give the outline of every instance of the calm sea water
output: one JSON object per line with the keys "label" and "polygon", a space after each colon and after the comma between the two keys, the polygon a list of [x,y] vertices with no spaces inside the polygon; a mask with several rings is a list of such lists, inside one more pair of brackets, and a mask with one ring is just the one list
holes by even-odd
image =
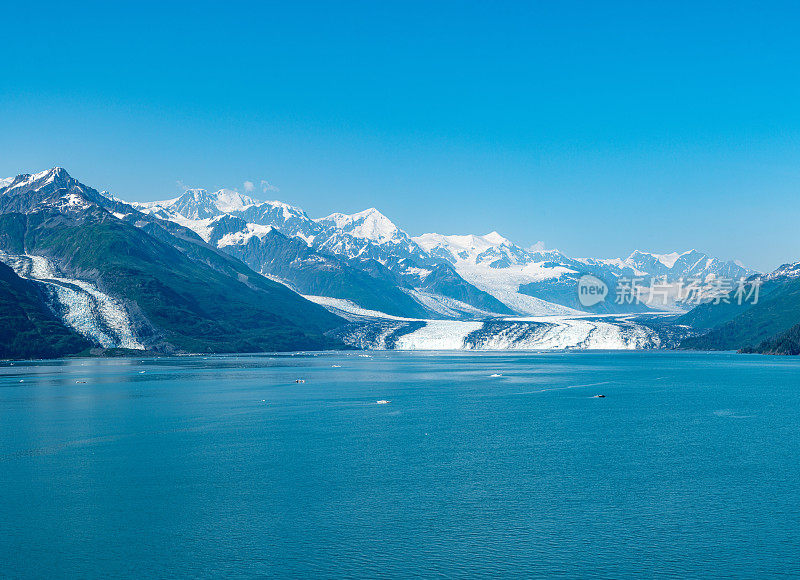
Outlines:
{"label": "calm sea water", "polygon": [[673,352],[512,354],[394,353],[226,357],[137,360],[79,360],[0,364],[0,576],[162,577],[167,576],[385,577],[507,575],[531,577],[755,577],[800,575],[800,359]]}

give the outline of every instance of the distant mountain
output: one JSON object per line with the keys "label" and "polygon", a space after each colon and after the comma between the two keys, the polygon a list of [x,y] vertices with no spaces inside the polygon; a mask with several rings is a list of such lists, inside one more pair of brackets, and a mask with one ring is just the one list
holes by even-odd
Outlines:
{"label": "distant mountain", "polygon": [[[278,243],[277,238],[258,236],[258,241],[251,241],[255,232],[266,232],[265,227],[271,227],[288,237],[300,239],[313,250],[314,256],[337,257],[339,266],[346,262],[348,267],[337,271],[337,284],[317,284],[317,288],[327,288],[325,296],[350,299],[364,308],[373,308],[375,300],[363,301],[380,287],[385,295],[382,301],[394,304],[391,313],[412,317],[420,316],[439,317],[443,315],[476,316],[510,315],[515,312],[505,304],[466,281],[446,262],[431,258],[404,232],[374,208],[352,215],[336,214],[313,221],[302,209],[278,201],[256,202],[248,198],[235,205],[218,203],[219,192],[209,193],[204,190],[189,190],[178,199],[134,205],[145,213],[189,227],[209,243],[222,226],[231,237],[214,241],[218,247],[229,253],[239,256],[243,250],[240,246],[247,246],[247,261],[252,267],[296,288],[308,288],[309,269],[301,276],[297,270],[282,269],[283,278],[275,270],[275,252],[269,249],[262,251],[266,243]],[[220,222],[225,215],[242,220],[235,222]],[[379,282],[366,281],[362,273],[377,278]],[[229,231],[233,223],[237,223],[237,232]],[[364,291],[353,291],[360,286]],[[302,283],[297,276],[307,280]]]}
{"label": "distant mountain", "polygon": [[338,213],[316,220],[328,233],[328,239],[321,246],[332,253],[341,254],[350,257],[367,257],[381,261],[387,256],[411,260],[422,267],[436,264],[409,236],[375,208],[370,209],[350,215]]}
{"label": "distant mountain", "polygon": [[[189,189],[174,200],[129,204],[81,184],[59,167],[0,181],[0,263],[0,320],[9,331],[6,356],[59,356],[94,346],[174,352],[243,352],[329,348],[350,344],[437,348],[456,342],[466,349],[560,345],[571,348],[614,346],[665,347],[683,339],[683,347],[751,349],[760,352],[793,352],[800,315],[800,263],[785,265],[764,277],[758,304],[701,304],[672,323],[664,317],[628,316],[665,308],[679,311],[694,305],[677,291],[689,280],[707,292],[727,281],[753,275],[753,271],[694,250],[664,254],[636,251],[625,259],[571,258],[556,250],[521,247],[498,233],[447,236],[433,233],[412,238],[376,209],[312,219],[301,209],[279,201],[262,202],[232,190]],[[578,283],[587,277],[609,289],[607,298],[587,307],[578,300]],[[638,281],[642,293],[637,301],[617,301],[614,292],[630,279]],[[669,303],[650,305],[648,285],[664,285]],[[565,320],[588,313],[621,316],[572,323]],[[528,320],[502,318],[523,314]]]}
{"label": "distant mountain", "polygon": [[[240,218],[224,215],[213,222],[209,242],[242,261],[256,271],[268,277],[281,280],[296,291],[304,295],[325,296],[351,301],[365,308],[399,316],[422,318],[429,316],[428,311],[408,293],[396,284],[390,272],[386,271],[383,277],[373,276],[361,269],[353,267],[349,261],[340,257],[317,252],[300,239],[285,236],[271,226],[261,226],[246,222]],[[376,263],[375,268],[384,268]]]}
{"label": "distant mountain", "polygon": [[[533,315],[585,311],[599,313],[644,312],[652,309],[687,308],[678,299],[678,285],[681,280],[698,279],[705,290],[716,277],[735,278],[751,275],[753,271],[731,262],[724,262],[694,250],[687,252],[662,255],[636,251],[625,259],[570,258],[555,250],[530,250],[522,248],[496,232],[492,232],[483,236],[426,234],[412,239],[432,257],[449,261],[463,278],[520,312]],[[607,299],[593,306],[583,306],[578,299],[577,288],[578,280],[585,275],[591,275],[603,281],[611,292]],[[617,301],[614,292],[622,279],[633,280],[644,290],[641,301]],[[648,291],[651,284],[662,280],[671,286],[667,303],[648,299]]]}
{"label": "distant mountain", "polygon": [[[517,312],[530,315],[563,314],[577,313],[573,306],[577,301],[575,278],[579,273],[575,263],[556,251],[542,252],[531,252],[516,245],[496,232],[485,235],[456,235],[448,236],[432,233],[417,237],[413,240],[432,257],[444,260],[452,264],[458,274],[472,284],[492,295]],[[564,276],[570,276],[569,288],[553,295],[547,291],[541,292],[547,296],[539,296],[534,285],[549,283],[560,280]]]}
{"label": "distant mountain", "polygon": [[[324,348],[338,344],[322,334],[343,322],[339,318],[281,285],[264,278],[237,260],[205,244],[196,234],[180,226],[143,214],[127,204],[106,197],[70,177],[62,168],[56,168],[34,175],[20,175],[0,191],[0,259],[16,268],[18,273],[50,288],[51,308],[66,324],[97,345],[155,349],[165,352],[244,352]],[[231,200],[219,195],[215,204]]]}
{"label": "distant mountain", "polygon": [[[279,201],[261,202],[225,189],[214,193],[193,188],[174,200],[135,205],[145,212],[190,228],[208,242],[220,229],[222,216],[238,217],[237,231],[226,231],[231,237],[214,241],[220,249],[238,256],[246,249],[248,265],[294,288],[307,287],[312,274],[306,265],[303,275],[298,270],[276,269],[276,252],[263,248],[265,241],[277,243],[275,236],[265,237],[268,226],[288,237],[302,240],[318,256],[336,257],[349,268],[338,270],[337,279],[344,283],[316,285],[328,297],[350,300],[364,308],[373,309],[377,303],[355,289],[366,281],[353,273],[358,269],[382,281],[383,289],[394,284],[392,315],[419,317],[419,308],[396,295],[401,291],[421,305],[428,317],[483,317],[495,315],[539,315],[593,313],[640,313],[652,310],[687,310],[694,306],[679,294],[683,281],[694,280],[707,295],[719,277],[735,278],[755,273],[733,262],[725,262],[694,250],[682,253],[662,254],[636,251],[624,259],[570,258],[556,250],[524,249],[495,232],[484,235],[444,235],[432,233],[412,238],[374,207],[354,214],[337,213],[313,220],[301,209]],[[578,300],[577,283],[586,274],[603,281],[610,291],[605,300],[587,307]],[[635,279],[641,300],[617,300],[616,290],[625,279]],[[650,286],[657,282],[666,288],[650,296]],[[321,268],[316,275],[326,277]],[[446,303],[457,308],[442,307]]]}
{"label": "distant mountain", "polygon": [[686,279],[695,278],[704,280],[711,276],[734,279],[751,275],[757,273],[732,261],[723,261],[696,250],[692,250],[682,253],[656,254],[636,250],[624,261],[624,265],[653,277],[665,276],[669,282],[673,282],[682,278]]}

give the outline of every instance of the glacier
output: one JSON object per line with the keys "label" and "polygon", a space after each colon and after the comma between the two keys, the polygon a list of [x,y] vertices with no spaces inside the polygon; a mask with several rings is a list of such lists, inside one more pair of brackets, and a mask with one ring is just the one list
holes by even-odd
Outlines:
{"label": "glacier", "polygon": [[590,315],[489,318],[482,320],[427,320],[397,317],[361,308],[349,301],[317,296],[305,296],[351,322],[331,334],[350,346],[361,349],[386,350],[565,350],[573,349],[610,350],[653,349],[670,346],[657,330],[632,316],[594,316]]}
{"label": "glacier", "polygon": [[60,276],[52,262],[43,256],[1,254],[0,260],[12,267],[19,276],[37,282],[50,299],[50,306],[53,311],[65,324],[93,342],[105,348],[125,348],[137,350],[146,350],[145,346],[133,333],[131,320],[123,305],[116,299],[102,292],[89,282]]}
{"label": "glacier", "polygon": [[484,321],[433,320],[408,321],[384,319],[352,324],[337,332],[336,336],[349,345],[358,348],[381,350],[568,350],[574,349],[591,350],[626,350],[663,348],[664,341],[656,330],[638,322],[617,319],[609,320],[586,317],[545,316],[541,317]]}

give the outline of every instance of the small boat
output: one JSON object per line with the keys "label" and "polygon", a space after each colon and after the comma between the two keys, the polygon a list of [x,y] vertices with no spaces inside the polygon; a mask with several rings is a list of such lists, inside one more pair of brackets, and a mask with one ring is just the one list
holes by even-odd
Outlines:
{"label": "small boat", "polygon": [[303,379],[297,379],[296,378],[295,383],[305,383],[305,380]]}
{"label": "small boat", "polygon": [[607,397],[603,394],[599,394],[592,397],[593,398],[603,398]]}
{"label": "small boat", "polygon": [[388,404],[391,402],[388,400],[380,400],[376,401],[376,404],[382,405],[384,404]]}

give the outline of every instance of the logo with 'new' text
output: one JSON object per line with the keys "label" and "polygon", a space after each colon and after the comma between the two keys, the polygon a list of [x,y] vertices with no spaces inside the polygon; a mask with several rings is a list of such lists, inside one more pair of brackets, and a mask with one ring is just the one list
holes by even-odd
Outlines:
{"label": "logo with 'new' text", "polygon": [[578,298],[580,303],[585,307],[589,307],[604,301],[608,293],[608,286],[604,281],[592,275],[587,275],[582,276],[578,281]]}

